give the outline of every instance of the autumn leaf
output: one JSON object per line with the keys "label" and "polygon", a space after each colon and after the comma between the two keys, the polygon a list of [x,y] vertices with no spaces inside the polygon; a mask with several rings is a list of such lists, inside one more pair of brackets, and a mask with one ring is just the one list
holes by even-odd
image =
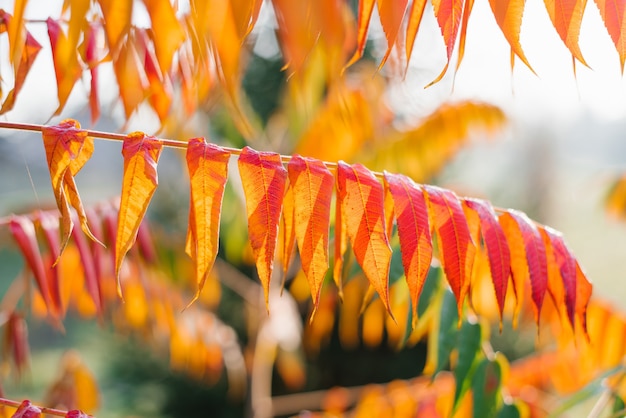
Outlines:
{"label": "autumn leaf", "polygon": [[155,53],[152,49],[146,30],[136,30],[136,38],[140,47],[138,50],[143,61],[144,69],[148,84],[147,97],[152,107],[163,124],[170,112],[172,100],[172,87],[169,78],[165,76],[160,68]]}
{"label": "autumn leaf", "polygon": [[338,290],[339,297],[343,300],[343,278],[344,256],[347,250],[348,244],[348,238],[346,221],[346,217],[343,212],[344,211],[338,187],[338,183],[336,182],[337,196],[335,211],[334,261],[333,272],[333,278]]}
{"label": "autumn leaf", "polygon": [[408,284],[412,305],[413,329],[417,323],[418,315],[417,308],[422,289],[429,271],[433,252],[432,242],[428,217],[428,210],[423,188],[404,175],[385,172],[384,176],[386,188],[393,198],[394,208],[398,229],[402,259],[405,275]]}
{"label": "autumn leaf", "polygon": [[24,400],[20,405],[17,410],[12,416],[11,418],[38,418],[42,417],[42,413],[41,409],[35,406],[28,400]]}
{"label": "autumn leaf", "polygon": [[128,39],[124,40],[119,49],[119,52],[113,62],[113,68],[118,82],[120,99],[121,98],[127,120],[147,96],[149,88],[149,83],[142,62],[142,58],[137,50],[135,36],[129,36]]}
{"label": "autumn leaf", "polygon": [[594,0],[600,12],[600,14],[610,36],[614,43],[619,55],[622,74],[624,71],[624,66],[626,59],[626,34],[624,30],[626,5],[622,0]]}
{"label": "autumn leaf", "polygon": [[541,310],[548,283],[548,265],[545,245],[538,229],[525,213],[513,210],[508,210],[500,215],[499,220],[504,231],[511,250],[512,260],[512,270],[514,277],[514,282],[519,280],[517,276],[520,271],[519,260],[516,255],[519,254],[519,247],[514,247],[520,243],[519,239],[513,237],[521,237],[524,247],[525,259],[531,286],[531,294],[535,309],[535,317],[538,325]]}
{"label": "autumn leaf", "polygon": [[50,253],[51,259],[50,266],[46,266],[46,270],[51,299],[54,305],[55,311],[61,313],[62,316],[65,316],[66,310],[61,297],[61,281],[59,265],[53,261],[59,260],[60,254],[59,223],[59,219],[49,212],[43,211],[39,211],[37,215],[37,219],[39,226],[42,231]]}
{"label": "autumn leaf", "polygon": [[81,261],[84,277],[85,286],[89,295],[95,306],[96,312],[99,316],[102,314],[102,296],[99,269],[98,263],[101,261],[96,259],[101,256],[100,251],[102,247],[99,246],[95,248],[93,252],[85,238],[85,235],[77,229],[75,227],[72,232],[72,238],[78,250]]}
{"label": "autumn leaf", "polygon": [[587,0],[544,0],[545,5],[553,25],[561,38],[573,56],[584,65],[587,65],[582,55],[578,42],[583,14]]}
{"label": "autumn leaf", "polygon": [[324,278],[329,266],[329,228],[330,222],[331,200],[335,179],[323,162],[315,159],[303,157],[295,154],[288,164],[288,174],[293,191],[294,205],[295,234],[297,241],[303,270],[309,283],[314,306],[311,320],[319,305],[320,295]]}
{"label": "autumn leaf", "polygon": [[131,18],[133,10],[133,3],[125,0],[97,0],[102,12],[105,32],[110,52],[115,62],[123,39],[129,32],[131,25]]}
{"label": "autumn leaf", "polygon": [[97,36],[99,28],[95,23],[89,23],[85,29],[84,38],[84,47],[80,50],[84,49],[84,55],[83,59],[89,69],[91,78],[90,83],[89,103],[91,114],[91,121],[93,125],[98,119],[100,115],[100,111],[98,91],[98,70],[99,60],[97,46]]}
{"label": "autumn leaf", "polygon": [[120,274],[123,260],[126,254],[134,244],[141,221],[145,215],[152,196],[158,185],[157,163],[161,154],[163,143],[153,136],[147,136],[141,132],[134,132],[127,135],[124,141],[122,152],[124,160],[124,170],[115,246],[115,275],[117,279],[117,293],[122,298],[122,292],[120,280]]}
{"label": "autumn leaf", "polygon": [[337,180],[338,202],[341,206],[342,214],[345,218],[346,231],[357,260],[369,282],[379,295],[387,311],[392,315],[389,303],[388,278],[392,252],[386,232],[384,210],[384,193],[383,188],[372,172],[360,164],[350,165],[340,160],[337,167]]}
{"label": "autumn leaf", "polygon": [[187,253],[196,263],[196,279],[198,288],[192,302],[198,298],[217,255],[221,210],[222,203],[228,170],[229,152],[218,146],[207,142],[205,138],[193,138],[188,141],[186,157],[190,181],[190,199],[189,224],[187,238]]}
{"label": "autumn leaf", "polygon": [[396,43],[399,32],[409,0],[377,0],[378,11],[381,24],[387,40],[387,50],[379,65],[380,70],[387,60],[393,48]]}
{"label": "autumn leaf", "polygon": [[577,282],[576,261],[571,252],[567,246],[561,233],[545,226],[544,230],[550,240],[554,255],[556,265],[560,274],[561,284],[564,290],[564,300],[558,302],[565,302],[566,313],[573,330],[575,329],[576,298],[577,292],[576,286]]}
{"label": "autumn leaf", "polygon": [[447,56],[447,63],[443,70],[440,74],[431,84],[438,82],[443,76],[447,70],[457,37],[458,31],[460,26],[464,0],[432,0],[433,8],[445,43]]}
{"label": "autumn leaf", "polygon": [[156,56],[161,74],[167,74],[171,67],[174,54],[185,39],[185,34],[178,20],[174,9],[171,4],[170,0],[143,0],[151,20],[153,30],[152,31],[154,42]]}
{"label": "autumn leaf", "polygon": [[85,413],[79,410],[71,410],[66,413],[65,418],[93,418],[92,416]]}
{"label": "autumn leaf", "polygon": [[258,152],[249,147],[244,147],[239,157],[238,164],[245,196],[248,221],[248,230],[250,242],[256,262],[257,271],[264,290],[266,307],[269,313],[269,287],[273,269],[273,265],[278,235],[278,227],[282,208],[282,204],[287,176],[287,172],[283,166],[280,155],[272,152]]}
{"label": "autumn leaf", "polygon": [[375,3],[375,0],[359,0],[358,18],[357,29],[358,27],[357,38],[357,49],[346,65],[346,68],[353,64],[361,58],[365,49],[367,39],[367,35],[370,22]]}
{"label": "autumn leaf", "polygon": [[472,269],[476,248],[471,239],[470,232],[459,198],[451,191],[434,186],[426,185],[425,190],[427,194],[433,222],[439,239],[439,250],[445,274],[457,301],[458,316],[461,318],[463,304],[469,289]]}
{"label": "autumn leaf", "polygon": [[531,71],[535,73],[529,63],[521,46],[520,39],[520,32],[525,3],[525,0],[488,0],[497,23],[511,47],[513,53],[518,56]]}
{"label": "autumn leaf", "polygon": [[283,205],[281,221],[282,228],[279,231],[279,238],[281,242],[282,253],[280,257],[282,265],[283,274],[281,286],[281,293],[284,288],[285,280],[295,252],[296,241],[295,228],[295,205],[293,188],[291,180],[287,186],[283,201]]}
{"label": "autumn leaf", "polygon": [[78,122],[70,119],[66,119],[56,126],[47,126],[42,129],[43,141],[54,194],[58,208],[61,214],[61,237],[60,255],[67,244],[73,228],[70,206],[75,209],[79,217],[81,228],[85,234],[93,240],[99,242],[90,231],[84,209],[73,178],[80,170],[93,153],[93,138],[87,135],[87,131],[81,130]]}
{"label": "autumn leaf", "polygon": [[28,339],[28,330],[26,322],[22,315],[14,311],[8,314],[8,319],[5,319],[6,323],[4,328],[3,355],[4,359],[12,358],[18,374],[21,375],[28,370],[30,359],[30,349]]}
{"label": "autumn leaf", "polygon": [[587,278],[584,272],[577,261],[576,264],[576,315],[580,320],[583,331],[589,340],[589,334],[587,326],[587,310],[591,296],[593,287],[591,282]]}
{"label": "autumn leaf", "polygon": [[411,5],[408,15],[408,20],[406,32],[406,49],[407,69],[411,58],[414,47],[414,45],[417,35],[422,19],[427,0],[414,0]]}
{"label": "autumn leaf", "polygon": [[475,199],[465,199],[464,202],[469,208],[478,214],[480,221],[480,229],[484,244],[487,250],[492,280],[499,308],[501,322],[502,318],[505,300],[511,268],[510,253],[506,237],[502,228],[498,221],[498,217],[495,212],[491,204],[487,201]]}
{"label": "autumn leaf", "polygon": [[[76,42],[72,46],[72,41],[64,33],[59,22],[49,17],[46,21],[48,33],[51,45],[55,73],[57,84],[59,106],[53,115],[59,115],[64,107],[74,86],[82,74],[82,69],[78,59],[77,47]],[[72,8],[72,17],[74,14],[74,8]],[[79,41],[76,37],[75,41]]]}

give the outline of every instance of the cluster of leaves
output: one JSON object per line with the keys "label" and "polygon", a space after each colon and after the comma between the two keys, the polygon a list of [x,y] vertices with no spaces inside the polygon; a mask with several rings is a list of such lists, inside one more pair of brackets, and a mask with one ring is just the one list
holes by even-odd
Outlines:
{"label": "cluster of leaves", "polygon": [[[98,70],[101,63],[111,61],[117,80],[121,98],[127,118],[146,100],[162,121],[168,116],[172,107],[174,87],[179,86],[185,111],[189,114],[214,93],[216,86],[221,86],[240,121],[239,126],[245,135],[251,132],[241,104],[240,89],[243,60],[241,49],[257,22],[263,0],[191,1],[187,10],[173,6],[169,0],[144,0],[143,4],[150,18],[151,29],[131,24],[135,2],[123,0],[99,0],[95,2],[64,1],[62,14],[70,17],[46,20],[58,90],[58,114],[62,111],[72,90],[85,71],[90,73],[90,106],[93,121],[99,117]],[[388,1],[360,0],[357,14],[358,23],[346,1],[313,2],[307,5],[280,0],[272,0],[278,27],[278,38],[287,70],[296,78],[291,82],[301,90],[307,90],[302,78],[307,62],[322,55],[326,74],[332,79],[345,68],[361,58],[365,48],[368,30],[375,5],[387,40],[387,50],[380,64],[384,65],[388,57],[395,55],[409,61],[426,7],[427,0],[392,2]],[[26,29],[24,14],[28,1],[15,1],[13,16],[3,10],[0,16],[0,33],[7,32],[9,40],[9,58],[14,70],[14,87],[4,100],[0,114],[11,109],[42,46]],[[474,0],[438,0],[431,3],[442,34],[449,62],[459,37],[457,69],[464,55],[467,28]],[[546,8],[555,29],[575,59],[586,65],[578,44],[578,40],[586,1],[545,0]],[[514,54],[530,67],[520,43],[520,31],[525,2],[521,0],[490,1],[491,10]],[[618,1],[595,0],[596,4],[618,51],[623,69],[626,54],[622,41],[623,13]],[[106,46],[98,40],[103,32]],[[434,83],[447,72],[446,66]]]}

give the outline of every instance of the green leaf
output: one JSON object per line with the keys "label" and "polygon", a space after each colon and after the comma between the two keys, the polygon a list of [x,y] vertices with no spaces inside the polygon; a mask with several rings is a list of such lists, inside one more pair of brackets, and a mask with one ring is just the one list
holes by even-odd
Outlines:
{"label": "green leaf", "polygon": [[500,397],[501,379],[501,365],[495,360],[491,360],[484,358],[478,365],[476,369],[472,380],[473,400],[473,416],[486,418],[491,417],[495,417],[498,409],[498,401]]}
{"label": "green leaf", "polygon": [[520,412],[516,404],[504,404],[502,408],[498,411],[497,418],[520,418],[521,416]]}
{"label": "green leaf", "polygon": [[613,402],[612,412],[613,416],[617,416],[624,413],[626,409],[626,404],[625,404],[623,399],[619,396],[615,396],[614,403]]}
{"label": "green leaf", "polygon": [[472,375],[475,369],[475,365],[480,358],[481,352],[482,333],[480,324],[464,321],[458,336],[458,364],[454,370],[454,374],[456,386],[453,408],[453,413],[455,412],[460,400],[470,387]]}
{"label": "green leaf", "polygon": [[[439,284],[441,280],[441,268],[431,266],[426,279],[419,299],[418,306],[418,316],[422,317],[426,311],[433,304],[431,304],[433,296],[436,294],[436,290],[439,288]],[[393,263],[393,257],[392,259],[392,265]]]}
{"label": "green leaf", "polygon": [[448,364],[451,352],[456,347],[458,330],[457,326],[458,320],[457,306],[455,296],[449,289],[444,292],[442,303],[440,325],[438,332],[437,365],[433,375],[434,376]]}

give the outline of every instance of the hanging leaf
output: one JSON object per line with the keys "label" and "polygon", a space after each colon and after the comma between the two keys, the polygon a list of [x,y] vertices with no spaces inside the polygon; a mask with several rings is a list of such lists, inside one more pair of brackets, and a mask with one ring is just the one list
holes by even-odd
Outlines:
{"label": "hanging leaf", "polygon": [[196,263],[196,279],[198,287],[195,295],[191,303],[198,298],[218,253],[220,220],[222,203],[228,171],[229,152],[218,146],[207,142],[205,138],[191,138],[188,143],[186,157],[190,181],[190,205],[186,252]]}
{"label": "hanging leaf", "polygon": [[407,69],[411,58],[414,47],[414,45],[421,22],[426,4],[428,0],[414,0],[411,5],[408,15],[408,20],[406,32],[406,49]]}
{"label": "hanging leaf", "polygon": [[492,279],[499,308],[501,323],[502,323],[504,305],[506,296],[509,278],[511,271],[511,258],[508,246],[504,232],[498,221],[498,218],[491,204],[487,201],[475,199],[465,199],[464,202],[469,208],[478,214],[480,221],[480,228],[483,241],[487,251]]}
{"label": "hanging leaf", "polygon": [[293,184],[291,179],[287,187],[283,201],[283,206],[281,222],[283,227],[280,235],[282,239],[282,253],[281,260],[283,268],[283,278],[281,286],[281,291],[284,286],[287,274],[295,252],[296,241],[295,228],[295,206]]}
{"label": "hanging leaf", "polygon": [[357,25],[358,29],[357,36],[357,49],[354,54],[345,66],[346,68],[352,65],[362,57],[365,49],[367,39],[367,35],[370,22],[375,3],[375,0],[359,0],[358,21]]}
{"label": "hanging leaf", "polygon": [[512,50],[533,73],[535,73],[530,65],[520,44],[520,33],[522,18],[524,12],[525,0],[489,0],[490,5],[496,21],[510,45]]}
{"label": "hanging leaf", "polygon": [[[39,211],[37,215],[37,220],[42,231],[50,253],[51,259],[51,264],[60,258],[59,220],[57,217],[46,211]],[[61,281],[59,264],[58,263],[46,267],[47,279],[50,291],[51,300],[54,304],[54,309],[64,317],[66,312],[66,306],[64,306],[61,296]]]}
{"label": "hanging leaf", "polygon": [[33,274],[39,291],[50,314],[55,318],[59,318],[59,312],[55,309],[55,305],[52,300],[45,269],[37,241],[35,228],[31,220],[24,216],[11,216],[9,223],[9,230],[19,247],[28,267]]}
{"label": "hanging leaf", "polygon": [[499,216],[499,220],[507,237],[507,241],[514,257],[514,264],[512,261],[512,269],[516,282],[519,278],[515,277],[520,271],[518,255],[520,250],[514,246],[519,243],[519,239],[513,237],[521,235],[524,246],[525,257],[531,286],[531,294],[535,309],[535,318],[538,325],[540,313],[548,283],[548,268],[545,244],[537,228],[529,218],[524,213],[512,210],[509,210]]}
{"label": "hanging leaf", "polygon": [[73,228],[70,206],[74,208],[78,214],[81,227],[84,233],[94,241],[99,242],[90,230],[83,206],[74,181],[74,177],[92,155],[94,147],[92,137],[88,136],[87,131],[81,130],[78,121],[68,119],[55,126],[45,126],[42,130],[43,141],[54,195],[61,215],[61,238],[60,255],[66,246]]}
{"label": "hanging leaf", "polygon": [[564,299],[567,315],[573,330],[575,329],[576,297],[577,293],[576,287],[577,283],[576,261],[566,244],[561,233],[545,226],[545,230],[551,242],[554,251],[555,261],[560,273],[560,277],[565,294]]}
{"label": "hanging leaf", "polygon": [[156,55],[161,73],[165,75],[170,71],[174,54],[185,39],[185,34],[178,20],[174,9],[171,4],[170,0],[143,0],[151,20],[152,26],[152,31]]}
{"label": "hanging leaf", "polygon": [[7,23],[7,29],[9,41],[9,59],[14,68],[17,66],[17,63],[23,53],[23,48],[25,40],[26,34],[24,15],[27,3],[27,0],[15,0],[13,7],[13,19],[10,19]]}
{"label": "hanging leaf", "polygon": [[28,400],[24,400],[20,405],[17,410],[12,416],[11,418],[42,418],[42,413],[41,409],[35,406]]}
{"label": "hanging leaf", "polygon": [[465,54],[465,50],[467,30],[470,15],[473,9],[474,0],[465,0],[463,8],[463,14],[461,24],[459,45],[457,62],[455,72],[458,71]]}
{"label": "hanging leaf", "polygon": [[269,313],[269,286],[271,278],[278,235],[278,226],[281,213],[287,173],[283,165],[279,154],[271,152],[258,152],[249,147],[244,147],[240,155],[238,164],[246,201],[249,238],[256,262],[257,271],[264,290],[266,306]]}
{"label": "hanging leaf", "polygon": [[66,36],[58,22],[49,17],[46,21],[52,51],[54,68],[57,84],[59,106],[54,114],[55,116],[60,114],[64,107],[74,86],[82,74],[82,68],[78,60],[77,45],[70,45],[70,39]]}
{"label": "hanging leaf", "polygon": [[348,244],[348,238],[346,221],[346,217],[343,212],[342,196],[339,191],[338,183],[336,181],[336,189],[337,194],[335,210],[335,226],[334,249],[334,256],[333,279],[338,289],[339,298],[343,300],[343,278],[344,256],[347,250]]}
{"label": "hanging leaf", "polygon": [[90,81],[90,86],[89,103],[91,114],[91,121],[94,125],[100,116],[100,111],[98,91],[98,71],[99,61],[97,45],[97,37],[99,29],[98,25],[94,23],[89,23],[85,29],[84,40],[84,57],[83,59],[89,69],[91,78]]}
{"label": "hanging leaf", "polygon": [[384,176],[386,188],[393,198],[394,208],[398,230],[403,267],[410,293],[412,308],[412,325],[414,329],[418,319],[417,309],[423,287],[430,268],[433,252],[432,241],[428,219],[428,210],[423,188],[404,175],[385,172]]}
{"label": "hanging leaf", "polygon": [[9,314],[4,330],[4,338],[3,345],[4,351],[3,355],[5,360],[12,358],[17,372],[20,376],[28,370],[30,359],[30,349],[28,339],[28,331],[27,324],[22,315],[14,311]]}
{"label": "hanging leaf", "polygon": [[425,189],[429,200],[429,206],[432,212],[432,217],[438,238],[440,255],[446,277],[456,298],[459,318],[461,317],[464,300],[468,292],[475,252],[475,246],[471,239],[469,228],[459,198],[451,191],[439,188],[435,186],[426,185]]}
{"label": "hanging leaf", "polygon": [[587,0],[544,0],[545,5],[553,25],[561,38],[573,56],[584,65],[587,65],[582,55],[578,42],[583,14]]}
{"label": "hanging leaf", "polygon": [[124,37],[129,33],[131,25],[131,19],[133,11],[133,2],[124,0],[97,0],[103,15],[104,27],[109,49],[109,50],[115,61]]}
{"label": "hanging leaf", "polygon": [[119,52],[113,62],[113,67],[118,83],[119,89],[119,93],[124,109],[126,119],[129,119],[132,114],[144,100],[148,94],[150,85],[143,66],[142,57],[137,50],[136,43],[136,37],[132,34],[120,45]]}
{"label": "hanging leaf", "polygon": [[453,406],[452,409],[454,413],[458,407],[460,401],[471,386],[473,374],[476,364],[479,360],[481,355],[482,333],[480,324],[464,321],[458,333],[458,339],[456,345],[458,349],[458,362],[453,372],[455,379],[455,390]]}
{"label": "hanging leaf", "polygon": [[592,283],[587,278],[578,262],[576,262],[576,314],[580,321],[583,331],[589,340],[589,335],[587,327],[587,309],[592,293]]}
{"label": "hanging leaf", "polygon": [[288,174],[293,190],[295,213],[295,233],[302,262],[303,270],[309,283],[314,306],[311,320],[318,307],[323,280],[329,267],[329,233],[331,200],[334,183],[334,178],[324,163],[318,160],[294,155],[288,165]]}
{"label": "hanging leaf", "polygon": [[389,303],[388,278],[392,252],[385,229],[384,202],[384,193],[383,188],[372,172],[360,164],[349,165],[340,160],[337,167],[338,201],[345,216],[345,224],[347,233],[357,261],[363,270],[369,282],[379,295],[387,311],[392,315]]}
{"label": "hanging leaf", "polygon": [[456,42],[458,30],[460,25],[463,8],[463,0],[433,0],[433,8],[445,43],[448,63],[450,59]]}
{"label": "hanging leaf", "polygon": [[101,256],[100,251],[102,247],[100,246],[94,247],[95,250],[93,254],[83,233],[77,229],[75,227],[72,232],[72,238],[78,250],[84,275],[85,286],[90,297],[94,304],[98,316],[102,316],[102,303],[101,278],[97,271],[99,271],[97,257]]}
{"label": "hanging leaf", "polygon": [[472,382],[473,404],[473,416],[483,416],[490,417],[495,415],[499,408],[499,401],[500,389],[502,385],[502,368],[500,362],[495,359],[490,359],[484,358],[478,365],[474,374]]}
{"label": "hanging leaf", "polygon": [[377,0],[378,11],[381,24],[387,40],[387,50],[379,65],[379,70],[384,65],[397,41],[397,37],[408,5],[408,0]]}
{"label": "hanging leaf", "polygon": [[143,59],[143,66],[148,83],[147,97],[150,104],[162,123],[163,123],[170,114],[170,110],[172,101],[172,87],[169,79],[161,70],[147,33],[145,30],[136,30],[136,37],[139,46],[138,51]]}
{"label": "hanging leaf", "polygon": [[115,275],[117,279],[117,293],[122,299],[122,292],[120,280],[120,274],[123,261],[126,254],[134,244],[141,221],[144,217],[153,194],[158,184],[157,164],[161,154],[163,143],[153,136],[147,136],[141,132],[134,132],[127,135],[123,144],[122,153],[124,160],[124,166],[123,179],[116,237],[115,242]]}
{"label": "hanging leaf", "polygon": [[626,6],[625,2],[618,0],[594,0],[600,12],[600,14],[610,36],[614,43],[619,55],[620,62],[622,73],[624,72],[624,66],[626,59],[626,33],[624,33],[624,29]]}

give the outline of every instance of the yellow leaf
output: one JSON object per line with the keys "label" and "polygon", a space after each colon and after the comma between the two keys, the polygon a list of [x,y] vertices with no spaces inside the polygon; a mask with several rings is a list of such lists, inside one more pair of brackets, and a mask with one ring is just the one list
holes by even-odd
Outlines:
{"label": "yellow leaf", "polygon": [[123,39],[129,32],[131,25],[131,18],[133,10],[133,1],[121,0],[97,0],[102,12],[104,20],[104,27],[110,53],[115,60]]}
{"label": "yellow leaf", "polygon": [[167,74],[171,67],[174,54],[185,39],[185,35],[173,9],[170,0],[143,0],[151,20],[152,24],[152,30],[156,55],[162,73]]}

